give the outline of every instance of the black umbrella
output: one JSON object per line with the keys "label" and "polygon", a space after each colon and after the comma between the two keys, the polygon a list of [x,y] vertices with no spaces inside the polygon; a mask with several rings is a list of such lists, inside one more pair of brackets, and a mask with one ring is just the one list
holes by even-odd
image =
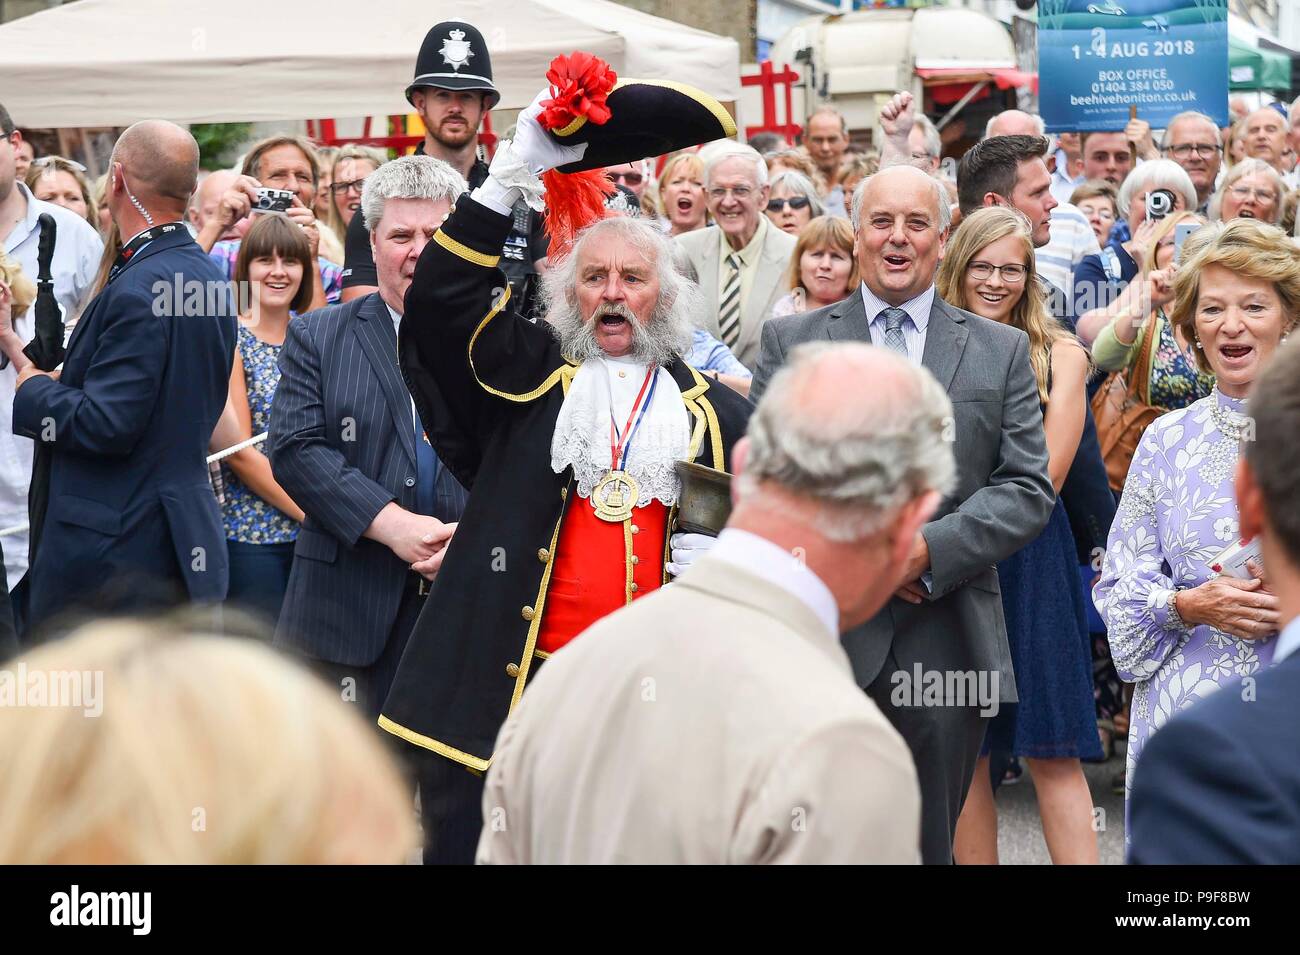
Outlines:
{"label": "black umbrella", "polygon": [[52,371],[60,365],[64,358],[64,324],[59,305],[55,297],[51,266],[57,235],[57,226],[53,217],[43,212],[38,219],[39,223],[37,293],[34,305],[34,338],[24,349],[24,354],[42,371]]}

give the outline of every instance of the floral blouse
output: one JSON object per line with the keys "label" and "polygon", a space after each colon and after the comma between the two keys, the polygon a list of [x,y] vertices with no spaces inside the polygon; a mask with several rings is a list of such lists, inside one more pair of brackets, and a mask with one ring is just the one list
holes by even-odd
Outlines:
{"label": "floral blouse", "polygon": [[[239,479],[224,462],[222,466],[225,485],[225,496],[222,509],[227,540],[257,544],[287,543],[296,540],[298,524],[259,496]],[[262,342],[241,324],[238,329],[237,346],[244,367],[253,435],[268,430],[271,405],[280,377],[278,358],[282,347]],[[263,454],[264,443],[253,448]]]}
{"label": "floral blouse", "polygon": [[1224,685],[1253,674],[1271,662],[1276,638],[1245,641],[1204,624],[1187,631],[1165,607],[1172,590],[1195,587],[1215,576],[1207,565],[1238,536],[1238,518],[1233,481],[1244,423],[1244,400],[1230,398],[1215,389],[1209,396],[1156,419],[1145,431],[1134,456],[1093,597],[1108,629],[1111,654],[1120,678],[1135,684],[1127,755],[1128,781],[1148,739],[1176,713]]}

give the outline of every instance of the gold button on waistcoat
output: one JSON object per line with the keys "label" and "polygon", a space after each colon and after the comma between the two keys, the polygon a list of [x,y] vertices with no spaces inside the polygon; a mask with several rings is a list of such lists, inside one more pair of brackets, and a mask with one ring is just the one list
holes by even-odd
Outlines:
{"label": "gold button on waistcoat", "polygon": [[638,585],[634,582],[629,586],[630,591],[634,593],[638,591]]}
{"label": "gold button on waistcoat", "polygon": [[507,676],[513,678],[517,678],[519,674],[519,667],[514,663],[510,663],[505,667]]}
{"label": "gold button on waistcoat", "polygon": [[639,527],[633,523],[630,527],[630,531],[633,535],[639,533]]}
{"label": "gold button on waistcoat", "polygon": [[540,548],[537,552],[538,560],[544,563],[550,560],[550,552],[545,548]]}
{"label": "gold button on waistcoat", "polygon": [[633,554],[630,560],[631,564],[635,565],[639,564],[639,557]]}
{"label": "gold button on waistcoat", "polygon": [[535,615],[535,611],[533,607],[529,606],[524,606],[521,610],[521,615],[525,621],[529,621],[533,620]]}

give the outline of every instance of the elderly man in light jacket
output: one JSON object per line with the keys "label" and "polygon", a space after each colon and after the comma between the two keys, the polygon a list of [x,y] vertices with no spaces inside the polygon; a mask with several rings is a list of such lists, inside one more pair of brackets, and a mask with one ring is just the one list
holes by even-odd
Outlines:
{"label": "elderly man in light jacket", "polygon": [[772,383],[735,452],[735,511],[714,546],[670,586],[603,619],[547,662],[500,733],[486,785],[478,861],[490,863],[911,863],[919,861],[920,797],[908,746],[856,684],[838,634],[870,618],[898,587],[917,534],[952,483],[956,463],[943,431],[952,406],[932,374],[885,350],[857,343],[802,345]]}

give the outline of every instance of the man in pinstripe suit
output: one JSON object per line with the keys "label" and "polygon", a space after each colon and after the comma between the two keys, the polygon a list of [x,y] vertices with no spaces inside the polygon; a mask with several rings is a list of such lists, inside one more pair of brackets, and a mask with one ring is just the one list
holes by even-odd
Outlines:
{"label": "man in pinstripe suit", "polygon": [[296,318],[290,325],[280,362],[282,377],[274,399],[269,442],[274,476],[305,512],[274,643],[311,658],[328,679],[338,682],[344,698],[361,703],[370,719],[376,718],[468,494],[438,459],[426,437],[398,365],[397,334],[407,288],[420,253],[466,184],[447,164],[425,157],[406,157],[386,165],[366,179],[361,208],[371,234],[380,291]]}

